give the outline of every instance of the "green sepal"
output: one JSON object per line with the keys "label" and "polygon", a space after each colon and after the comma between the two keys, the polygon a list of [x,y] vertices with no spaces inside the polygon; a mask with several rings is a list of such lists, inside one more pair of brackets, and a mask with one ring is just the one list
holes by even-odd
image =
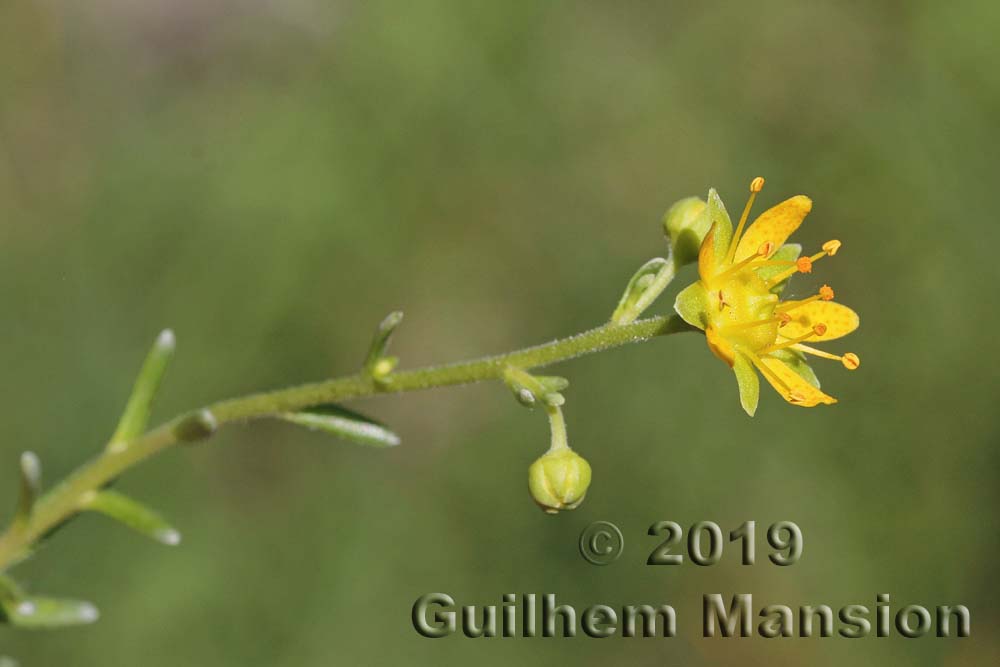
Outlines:
{"label": "green sepal", "polygon": [[310,429],[327,432],[359,444],[376,447],[391,447],[399,445],[401,441],[398,435],[382,424],[366,416],[346,409],[334,404],[324,404],[295,412],[281,413],[278,418]]}
{"label": "green sepal", "polygon": [[741,405],[749,416],[753,417],[757,408],[759,397],[759,379],[756,371],[751,361],[742,354],[736,353],[734,360],[733,370],[738,383]]}
{"label": "green sepal", "polygon": [[[621,325],[630,323],[639,317],[642,313],[663,290],[669,283],[673,276],[674,268],[672,262],[666,259],[657,257],[646,262],[635,272],[629,281],[618,304],[611,317],[611,322]],[[649,292],[655,289],[655,293]]]}
{"label": "green sepal", "polygon": [[707,311],[710,301],[708,293],[701,282],[695,282],[682,290],[675,299],[674,309],[685,322],[704,331],[707,324]]}
{"label": "green sepal", "polygon": [[179,544],[181,540],[181,534],[156,512],[120,493],[108,490],[104,490],[93,494],[83,504],[83,509],[100,513],[119,522],[141,534],[163,544],[173,546]]}
{"label": "green sepal", "polygon": [[152,403],[163,377],[168,363],[173,354],[176,344],[173,332],[167,329],[160,333],[145,359],[115,431],[108,444],[108,449],[113,450],[125,447],[130,440],[140,435],[145,431],[150,415]]}
{"label": "green sepal", "polygon": [[[798,244],[785,244],[778,249],[770,258],[770,260],[786,261],[793,262],[798,259],[802,249],[802,246]],[[757,269],[756,273],[758,277],[765,281],[772,277],[777,275],[786,270],[786,267],[778,266],[770,266]],[[791,276],[773,286],[770,290],[771,293],[779,295],[783,292],[791,277]]]}
{"label": "green sepal", "polygon": [[733,225],[723,203],[716,190],[712,188],[708,193],[706,210],[710,224],[715,230],[712,235],[714,263],[717,267],[723,262],[733,235]]}
{"label": "green sepal", "polygon": [[820,381],[808,363],[805,355],[797,351],[788,348],[772,352],[770,356],[777,358],[785,364],[814,387],[820,388]]}
{"label": "green sepal", "polygon": [[20,628],[35,629],[56,628],[93,623],[99,618],[98,609],[92,604],[85,601],[26,595],[15,582],[6,576],[0,575],[0,619]]}

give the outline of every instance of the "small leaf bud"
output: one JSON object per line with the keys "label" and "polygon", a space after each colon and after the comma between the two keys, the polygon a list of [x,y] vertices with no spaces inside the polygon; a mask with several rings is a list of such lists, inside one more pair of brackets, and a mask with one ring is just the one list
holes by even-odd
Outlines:
{"label": "small leaf bud", "polygon": [[183,416],[177,421],[173,428],[174,435],[179,441],[190,443],[205,439],[211,436],[218,427],[218,423],[214,415],[208,409],[202,409]]}
{"label": "small leaf bud", "polygon": [[376,381],[380,380],[384,380],[389,376],[399,363],[399,357],[380,357],[374,364],[371,369],[371,375]]}

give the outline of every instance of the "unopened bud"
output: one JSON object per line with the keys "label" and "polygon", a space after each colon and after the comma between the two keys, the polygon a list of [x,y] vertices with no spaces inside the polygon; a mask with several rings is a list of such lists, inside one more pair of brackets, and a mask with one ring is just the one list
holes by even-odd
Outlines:
{"label": "unopened bud", "polygon": [[585,459],[567,447],[559,449],[551,450],[536,460],[529,468],[529,488],[535,502],[547,513],[554,514],[562,510],[574,509],[582,503],[591,480],[591,467]]}
{"label": "unopened bud", "polygon": [[672,205],[664,216],[663,221],[665,232],[669,239],[672,248],[675,265],[679,267],[696,261],[700,247],[711,226],[705,202],[697,197],[690,197],[681,200]]}

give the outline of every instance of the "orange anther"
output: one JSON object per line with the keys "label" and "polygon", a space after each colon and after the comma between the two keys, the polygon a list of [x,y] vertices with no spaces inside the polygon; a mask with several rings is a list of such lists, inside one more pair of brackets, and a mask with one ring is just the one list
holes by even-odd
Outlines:
{"label": "orange anther", "polygon": [[834,290],[828,285],[824,284],[819,291],[819,295],[822,300],[826,301],[830,301],[834,299]]}
{"label": "orange anther", "polygon": [[813,261],[808,257],[800,257],[796,262],[796,266],[798,271],[802,273],[811,273]]}
{"label": "orange anther", "polygon": [[838,252],[841,246],[841,242],[838,240],[830,240],[822,245],[822,250],[826,252],[828,255],[833,256]]}
{"label": "orange anther", "polygon": [[758,176],[753,179],[750,185],[750,192],[755,193],[759,193],[762,189],[765,183],[765,178]]}
{"label": "orange anther", "polygon": [[843,355],[841,361],[845,368],[849,370],[856,370],[860,365],[860,361],[859,357],[855,354],[850,352]]}
{"label": "orange anther", "polygon": [[823,323],[818,323],[813,326],[813,333],[818,336],[823,336],[827,331],[827,326]]}

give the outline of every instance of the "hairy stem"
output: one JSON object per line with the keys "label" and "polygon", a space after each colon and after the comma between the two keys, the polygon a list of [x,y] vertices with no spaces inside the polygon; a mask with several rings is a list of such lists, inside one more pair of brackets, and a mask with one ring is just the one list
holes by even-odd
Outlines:
{"label": "hairy stem", "polygon": [[[566,338],[508,353],[475,360],[394,373],[379,381],[365,373],[222,401],[206,407],[219,425],[268,417],[320,404],[389,393],[397,393],[501,378],[505,367],[535,368],[615,347],[645,341],[657,336],[694,330],[676,316],[660,316],[620,325],[609,324]],[[190,414],[175,418],[133,439],[122,447],[110,448],[83,465],[39,499],[27,520],[13,523],[0,537],[0,573],[18,560],[37,540],[79,511],[90,493],[101,488],[130,468],[179,441],[179,434]]]}

